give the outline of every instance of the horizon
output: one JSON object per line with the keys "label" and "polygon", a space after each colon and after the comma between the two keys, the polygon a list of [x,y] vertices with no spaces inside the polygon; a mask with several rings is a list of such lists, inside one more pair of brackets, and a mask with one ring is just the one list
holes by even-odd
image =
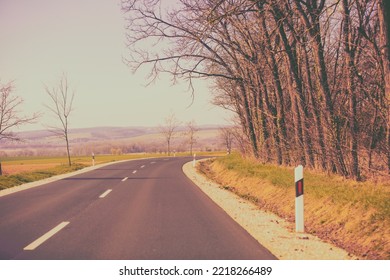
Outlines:
{"label": "horizon", "polygon": [[[131,128],[129,129],[142,128],[149,128],[158,129],[160,125],[149,126],[147,125],[142,126],[137,125],[127,126],[103,125],[105,126],[78,127],[70,127],[69,129],[70,131],[79,130],[97,129],[104,128],[111,128],[124,129]],[[216,129],[224,127],[228,127],[232,125],[230,124],[202,124],[198,125],[197,123],[197,128],[204,129],[208,129],[208,128],[212,129]],[[43,129],[39,129],[25,130],[14,132],[17,134],[35,132],[41,132],[46,131],[50,133],[49,129],[41,128]],[[178,125],[178,128],[184,128],[186,127],[186,123],[185,123]]]}

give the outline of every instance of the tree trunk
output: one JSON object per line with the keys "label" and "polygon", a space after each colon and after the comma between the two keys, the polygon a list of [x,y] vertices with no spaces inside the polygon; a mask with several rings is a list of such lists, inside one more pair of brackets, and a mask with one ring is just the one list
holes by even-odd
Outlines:
{"label": "tree trunk", "polygon": [[368,168],[371,169],[372,167],[372,156],[374,149],[375,149],[377,140],[376,137],[377,118],[378,114],[378,108],[375,108],[374,116],[373,117],[371,122],[370,137],[369,145],[368,149]]}
{"label": "tree trunk", "polygon": [[65,137],[66,145],[67,153],[68,161],[68,165],[71,166],[71,161],[70,152],[69,141],[67,133]]}
{"label": "tree trunk", "polygon": [[314,167],[314,160],[312,148],[312,143],[309,131],[310,130],[309,117],[306,98],[303,91],[302,78],[299,74],[299,67],[297,53],[293,46],[289,43],[283,24],[285,17],[275,2],[273,7],[275,23],[277,24],[279,33],[287,54],[289,69],[292,75],[289,80],[289,84],[292,97],[291,97],[293,112],[296,116],[295,123],[295,136],[299,141],[298,146],[300,150],[301,157],[300,158],[303,165],[307,163],[309,167]]}
{"label": "tree trunk", "polygon": [[261,73],[259,73],[260,80],[263,86],[264,92],[263,90],[264,95],[264,99],[267,110],[270,113],[273,125],[274,125],[273,133],[272,133],[273,139],[274,144],[276,151],[275,151],[277,159],[276,160],[277,164],[281,165],[283,161],[282,150],[280,143],[280,139],[277,121],[277,111],[276,107],[271,104],[269,100],[269,97],[265,82],[261,77]]}
{"label": "tree trunk", "polygon": [[272,48],[269,34],[266,26],[265,17],[263,17],[262,23],[267,45],[269,50],[269,56],[271,60],[270,65],[276,92],[277,102],[276,101],[277,109],[277,117],[276,122],[280,137],[279,141],[279,145],[282,145],[281,149],[285,152],[282,160],[286,165],[290,163],[288,147],[287,146],[287,131],[285,123],[285,116],[284,103],[283,92],[279,72],[278,66],[274,55],[272,52]]}
{"label": "tree trunk", "polygon": [[[259,77],[260,81],[259,86],[259,92],[258,105],[260,112],[260,116],[261,126],[264,144],[265,156],[265,162],[270,162],[269,139],[268,124],[265,112],[266,108],[265,108],[263,99],[264,97],[267,93],[267,88],[264,82],[261,77],[260,75]],[[262,90],[261,88],[262,85]]]}
{"label": "tree trunk", "polygon": [[[307,5],[307,14],[303,9],[299,0],[295,0],[297,7],[302,19],[305,23],[306,27],[311,38],[311,43],[314,53],[314,58],[316,66],[316,72],[318,79],[318,88],[325,101],[324,115],[326,120],[328,129],[327,134],[327,145],[330,150],[330,153],[336,165],[338,173],[344,176],[349,175],[345,163],[340,138],[340,125],[338,117],[335,114],[328,78],[324,54],[324,48],[321,37],[320,15],[321,11],[317,6],[317,1],[312,1],[310,5]],[[328,162],[329,167],[332,163]]]}
{"label": "tree trunk", "polygon": [[240,80],[239,85],[242,95],[244,103],[242,105],[244,106],[245,122],[246,120],[249,136],[248,134],[252,147],[253,156],[258,159],[258,152],[257,141],[254,127],[253,120],[251,115],[249,102],[245,87],[242,81],[241,82]]}
{"label": "tree trunk", "polygon": [[383,68],[385,87],[385,95],[387,110],[387,129],[386,133],[387,155],[387,165],[389,175],[390,173],[390,112],[390,33],[389,35],[390,29],[389,19],[390,13],[390,2],[387,0],[378,0],[378,14],[380,26],[380,47],[383,64]]}
{"label": "tree trunk", "polygon": [[309,97],[309,101],[312,105],[307,107],[311,108],[311,113],[314,117],[314,120],[316,131],[317,140],[320,147],[319,157],[320,165],[323,170],[327,170],[327,155],[325,143],[323,126],[321,116],[320,108],[315,95],[314,94],[315,90],[314,90],[312,82],[311,71],[309,61],[309,56],[306,47],[307,42],[306,38],[303,38],[303,50],[305,58],[305,63],[307,83],[308,87]]}
{"label": "tree trunk", "polygon": [[349,114],[350,142],[350,147],[351,159],[350,174],[352,178],[356,180],[360,180],[360,176],[358,154],[358,125],[356,116],[357,108],[357,104],[356,91],[353,80],[354,78],[354,65],[353,50],[351,44],[351,32],[350,13],[348,0],[343,0],[342,3],[344,14],[343,36],[345,57],[345,61],[347,69],[346,82],[346,93],[349,98]]}

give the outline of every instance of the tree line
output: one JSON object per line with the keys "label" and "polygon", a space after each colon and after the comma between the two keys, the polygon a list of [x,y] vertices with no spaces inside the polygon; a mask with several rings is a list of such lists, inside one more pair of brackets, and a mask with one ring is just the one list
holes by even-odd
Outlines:
{"label": "tree line", "polygon": [[390,2],[382,0],[213,0],[178,0],[174,7],[166,7],[163,0],[122,0],[122,8],[127,19],[127,38],[130,55],[125,61],[135,71],[146,65],[151,66],[150,79],[154,79],[161,73],[169,73],[176,79],[186,80],[192,89],[194,79],[211,79],[213,83],[213,103],[236,113],[237,122],[242,131],[240,144],[246,143],[245,151],[262,162],[283,165],[303,164],[308,167],[336,173],[359,180],[373,172],[390,173],[390,75],[388,14]]}

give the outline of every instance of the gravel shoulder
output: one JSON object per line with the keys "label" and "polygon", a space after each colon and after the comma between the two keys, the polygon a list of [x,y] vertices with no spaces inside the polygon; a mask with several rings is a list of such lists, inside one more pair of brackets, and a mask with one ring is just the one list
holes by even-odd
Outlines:
{"label": "gravel shoulder", "polygon": [[200,174],[196,170],[193,166],[192,161],[183,165],[183,171],[189,179],[191,179],[197,186],[238,223],[261,244],[272,252],[278,258],[284,260],[344,260],[357,259],[357,257],[350,254],[344,250],[327,243],[313,235],[304,233],[297,233],[290,230],[296,226],[272,213],[263,211],[250,202],[241,198]]}

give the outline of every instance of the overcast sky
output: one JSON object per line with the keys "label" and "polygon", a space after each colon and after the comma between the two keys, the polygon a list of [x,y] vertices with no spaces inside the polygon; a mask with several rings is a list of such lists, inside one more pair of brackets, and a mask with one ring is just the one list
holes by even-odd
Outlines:
{"label": "overcast sky", "polygon": [[52,124],[54,120],[43,105],[48,102],[43,85],[53,86],[57,84],[63,72],[67,73],[70,85],[77,90],[74,105],[75,110],[71,118],[71,127],[75,128],[99,126],[153,126],[163,123],[164,118],[172,111],[183,123],[194,119],[199,124],[226,124],[230,118],[227,112],[210,104],[211,96],[205,81],[197,83],[195,100],[192,106],[188,107],[191,103],[191,96],[184,85],[172,86],[168,77],[159,79],[154,85],[145,88],[145,72],[133,75],[121,59],[129,52],[125,46],[124,20],[119,0],[0,0],[0,82],[3,84],[13,79],[15,87],[14,93],[22,97],[25,101],[21,110],[28,115],[38,111],[43,114],[38,123],[23,128],[23,130],[42,129],[44,124]]}

